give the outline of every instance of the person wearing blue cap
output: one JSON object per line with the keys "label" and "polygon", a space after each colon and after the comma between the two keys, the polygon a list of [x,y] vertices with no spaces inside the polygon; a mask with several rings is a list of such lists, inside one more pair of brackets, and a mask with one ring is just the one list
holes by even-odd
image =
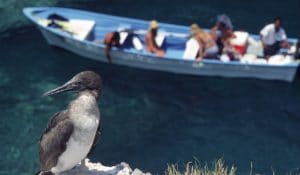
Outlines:
{"label": "person wearing blue cap", "polygon": [[219,54],[222,54],[225,47],[230,47],[230,42],[229,44],[230,39],[235,37],[235,36],[233,32],[233,27],[232,23],[230,19],[227,15],[223,14],[222,15],[218,15],[217,18],[216,24],[211,30],[211,34],[216,41],[217,44],[219,48]]}

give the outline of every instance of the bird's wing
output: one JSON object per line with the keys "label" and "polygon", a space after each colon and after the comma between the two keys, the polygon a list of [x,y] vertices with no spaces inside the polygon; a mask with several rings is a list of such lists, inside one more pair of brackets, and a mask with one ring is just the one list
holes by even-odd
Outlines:
{"label": "bird's wing", "polygon": [[40,142],[42,139],[43,135],[45,135],[47,133],[53,128],[61,121],[65,120],[67,117],[67,110],[63,110],[65,111],[62,111],[55,113],[48,123],[47,126],[44,131],[42,137],[41,135]]}
{"label": "bird's wing", "polygon": [[58,159],[58,158],[66,149],[66,145],[72,133],[74,127],[72,123],[66,116],[66,112],[64,111],[62,112],[56,113],[53,118],[49,121],[47,127],[44,132],[44,133],[41,138],[40,143],[40,149],[39,151],[41,168],[39,169],[42,171],[50,171],[52,167],[55,167],[57,163]]}

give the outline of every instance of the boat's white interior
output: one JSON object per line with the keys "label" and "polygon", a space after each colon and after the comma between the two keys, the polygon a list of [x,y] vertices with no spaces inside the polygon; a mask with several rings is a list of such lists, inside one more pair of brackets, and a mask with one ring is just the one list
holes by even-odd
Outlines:
{"label": "boat's white interior", "polygon": [[195,60],[196,57],[199,49],[198,41],[197,43],[196,39],[192,38],[190,39],[186,42],[186,47],[184,51],[183,58],[183,59],[190,60]]}
{"label": "boat's white interior", "polygon": [[[95,42],[99,44],[103,44],[103,39],[108,32],[130,30],[134,31],[135,35],[130,35],[126,32],[121,32],[121,39],[122,49],[129,52],[149,55],[153,54],[146,51],[144,46],[145,42],[145,34],[147,31],[148,25],[147,21],[105,15],[67,9],[60,10],[56,8],[50,8],[48,9],[34,14],[34,17],[40,25],[46,26],[50,23],[47,17],[51,14],[58,14],[69,20],[68,22],[58,22],[62,27],[63,31],[68,33],[80,40],[86,40],[90,42]],[[157,44],[163,48],[166,52],[165,57],[171,59],[178,59],[193,60],[196,56],[198,48],[195,44],[195,41],[188,39],[189,35],[189,28],[185,26],[174,25],[161,23],[158,35],[156,39]],[[269,62],[262,58],[263,52],[261,43],[257,35],[250,35],[245,32],[236,31],[235,33],[238,37],[232,40],[232,44],[248,45],[247,48],[246,54],[240,58],[240,62],[260,64],[287,64],[293,61],[292,57],[275,56],[274,58],[269,59]],[[292,54],[294,48],[295,49],[296,40],[291,40],[292,46],[288,53]]]}

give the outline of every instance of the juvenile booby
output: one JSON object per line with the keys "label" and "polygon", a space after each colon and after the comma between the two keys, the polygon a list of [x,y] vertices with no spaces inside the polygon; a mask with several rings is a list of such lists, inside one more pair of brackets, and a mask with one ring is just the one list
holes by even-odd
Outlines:
{"label": "juvenile booby", "polygon": [[40,139],[40,147],[39,151],[40,163],[40,169],[38,175],[55,175],[73,168],[77,164],[84,159],[95,145],[100,134],[99,128],[100,124],[100,113],[97,101],[101,93],[102,83],[101,77],[97,74],[91,71],[84,71],[76,75],[70,80],[63,85],[45,93],[44,96],[48,96],[68,91],[74,91],[78,93],[77,97],[71,102],[66,110],[56,113],[49,122]]}

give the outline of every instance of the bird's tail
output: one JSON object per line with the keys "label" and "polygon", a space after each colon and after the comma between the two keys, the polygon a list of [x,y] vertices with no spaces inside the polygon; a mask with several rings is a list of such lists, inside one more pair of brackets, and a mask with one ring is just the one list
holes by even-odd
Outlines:
{"label": "bird's tail", "polygon": [[50,171],[39,171],[34,175],[56,175]]}

